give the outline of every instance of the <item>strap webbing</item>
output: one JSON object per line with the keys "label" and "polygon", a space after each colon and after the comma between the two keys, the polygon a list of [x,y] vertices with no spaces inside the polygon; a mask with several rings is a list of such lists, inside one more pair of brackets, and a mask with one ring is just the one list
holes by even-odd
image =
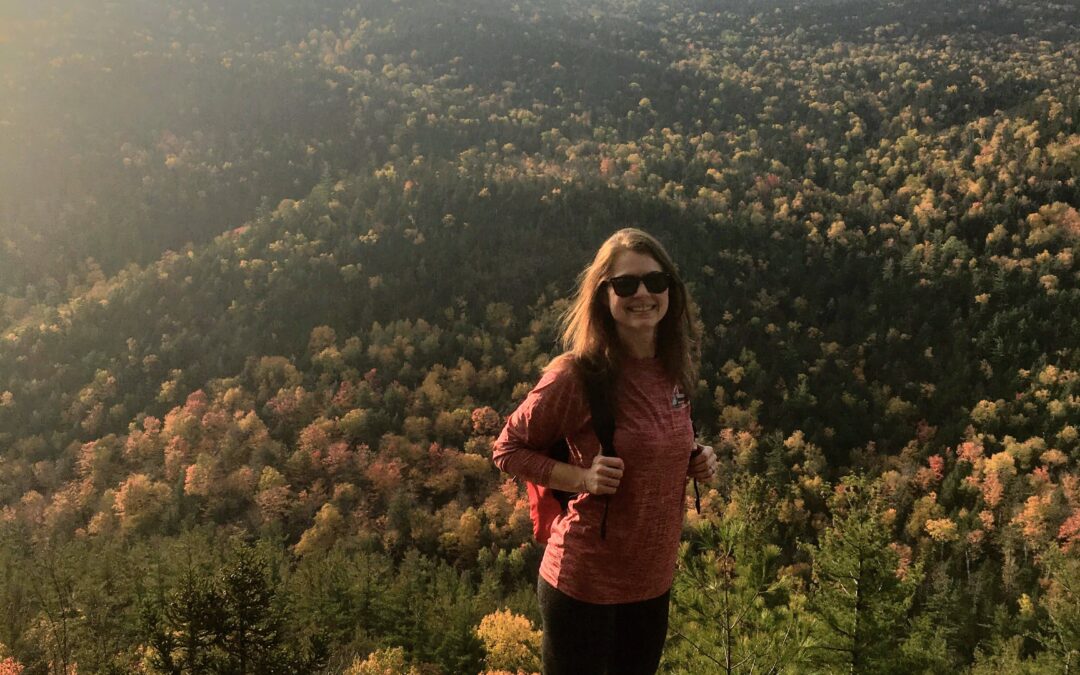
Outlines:
{"label": "strap webbing", "polygon": [[[586,371],[585,376],[585,381],[594,431],[600,440],[602,456],[617,457],[614,442],[615,421],[611,387],[609,376],[604,372]],[[610,495],[604,495],[604,511],[601,523],[600,534],[602,539],[606,539],[606,529],[608,510],[610,503]]]}

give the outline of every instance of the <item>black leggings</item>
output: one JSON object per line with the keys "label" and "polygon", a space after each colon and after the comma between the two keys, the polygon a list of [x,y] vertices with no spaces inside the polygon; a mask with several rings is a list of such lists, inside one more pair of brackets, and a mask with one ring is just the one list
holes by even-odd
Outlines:
{"label": "black leggings", "polygon": [[543,624],[542,658],[544,675],[653,675],[657,670],[666,638],[670,590],[655,599],[623,604],[603,605],[584,602],[571,598],[540,578],[538,585],[538,598]]}

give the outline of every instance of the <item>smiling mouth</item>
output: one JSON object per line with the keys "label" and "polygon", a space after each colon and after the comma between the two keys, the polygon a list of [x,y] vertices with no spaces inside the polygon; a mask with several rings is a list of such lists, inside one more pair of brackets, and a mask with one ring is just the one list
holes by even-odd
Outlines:
{"label": "smiling mouth", "polygon": [[651,305],[646,307],[636,307],[626,309],[630,313],[646,313],[654,310],[656,305]]}

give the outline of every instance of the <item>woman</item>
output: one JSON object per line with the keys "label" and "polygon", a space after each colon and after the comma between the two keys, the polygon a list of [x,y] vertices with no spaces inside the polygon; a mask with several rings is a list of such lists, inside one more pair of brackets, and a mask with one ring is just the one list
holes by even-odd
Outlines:
{"label": "woman", "polygon": [[[696,329],[693,305],[669,255],[655,238],[640,230],[630,228],[618,231],[601,246],[592,263],[582,272],[574,300],[564,319],[563,341],[566,352],[549,365],[539,383],[509,418],[495,445],[493,459],[500,469],[537,484],[578,494],[553,524],[540,568],[538,595],[543,622],[544,675],[636,674],[656,672],[666,637],[669,599],[683,517],[687,477],[709,480],[717,464],[711,447],[695,445],[687,394],[696,382]],[[615,420],[614,445],[618,457],[604,456],[592,425],[583,374],[598,372],[608,381]],[[569,463],[557,462],[543,453],[562,437],[570,447]],[[606,518],[606,534],[600,537],[601,522]]]}

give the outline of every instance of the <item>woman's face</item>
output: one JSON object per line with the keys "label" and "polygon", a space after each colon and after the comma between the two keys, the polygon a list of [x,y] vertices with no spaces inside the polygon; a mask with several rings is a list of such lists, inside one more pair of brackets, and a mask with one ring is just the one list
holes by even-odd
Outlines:
{"label": "woman's face", "polygon": [[[650,293],[643,283],[638,283],[635,292],[627,297],[619,297],[614,291],[611,284],[606,284],[607,304],[621,337],[625,338],[638,339],[643,337],[654,338],[656,329],[668,310],[670,289],[656,293]],[[651,272],[663,272],[662,265],[649,255],[625,249],[616,253],[608,278],[631,275],[640,277]]]}

